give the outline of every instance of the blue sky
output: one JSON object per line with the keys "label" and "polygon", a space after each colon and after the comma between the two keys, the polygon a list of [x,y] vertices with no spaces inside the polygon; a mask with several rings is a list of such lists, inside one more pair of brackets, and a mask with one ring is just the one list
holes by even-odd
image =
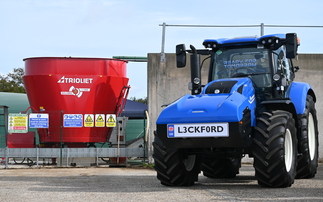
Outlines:
{"label": "blue sky", "polygon": [[[269,1],[247,0],[229,0],[223,1],[215,0],[193,1],[189,0],[183,1],[119,0],[0,0],[0,74],[6,74],[16,68],[24,68],[23,58],[32,57],[41,57],[45,56],[58,57],[70,56],[75,57],[97,57],[110,58],[114,56],[145,56],[149,53],[157,53],[161,51],[162,22],[173,25],[257,25],[261,23],[268,25],[292,25],[323,26],[323,0],[273,0]],[[166,35],[165,52],[172,53],[177,43],[194,44],[198,48],[202,48],[202,41],[207,38],[227,38],[241,36],[251,36],[260,35],[260,28],[196,28],[166,27]],[[293,32],[297,33],[301,40],[300,53],[323,53],[323,28],[285,28],[265,28],[265,34]],[[128,64],[127,74],[130,79],[131,90],[129,96],[143,99],[147,94],[147,86],[146,63],[132,63]]]}

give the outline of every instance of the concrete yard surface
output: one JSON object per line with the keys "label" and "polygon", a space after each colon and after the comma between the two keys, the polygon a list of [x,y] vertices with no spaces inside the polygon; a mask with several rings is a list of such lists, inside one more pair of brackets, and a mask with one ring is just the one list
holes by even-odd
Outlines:
{"label": "concrete yard surface", "polygon": [[193,186],[189,187],[169,187],[161,185],[156,177],[156,173],[153,169],[129,167],[118,168],[100,167],[72,168],[39,168],[17,169],[0,169],[1,180],[0,197],[0,201],[44,201],[48,202],[55,201],[160,201],[256,201],[323,201],[323,164],[319,165],[318,172],[315,178],[311,179],[297,179],[291,188],[278,188],[272,189],[259,187],[254,176],[254,167],[250,164],[243,164],[240,170],[240,174],[235,179],[213,179],[204,177],[202,172],[199,177],[199,181]]}

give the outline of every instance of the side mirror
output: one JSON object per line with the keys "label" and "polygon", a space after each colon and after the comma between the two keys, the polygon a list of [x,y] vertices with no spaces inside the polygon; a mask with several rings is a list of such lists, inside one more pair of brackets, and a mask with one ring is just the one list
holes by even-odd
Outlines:
{"label": "side mirror", "polygon": [[180,68],[185,67],[186,65],[186,51],[185,44],[180,44],[176,46],[176,59],[177,67]]}
{"label": "side mirror", "polygon": [[290,59],[292,59],[296,57],[297,53],[297,45],[298,47],[297,41],[297,37],[296,33],[290,33],[286,34],[286,57]]}

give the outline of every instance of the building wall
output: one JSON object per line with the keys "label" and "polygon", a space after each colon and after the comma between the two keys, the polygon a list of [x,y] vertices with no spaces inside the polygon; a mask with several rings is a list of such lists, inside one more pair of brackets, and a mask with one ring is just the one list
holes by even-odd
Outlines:
{"label": "building wall", "polygon": [[[189,66],[182,68],[177,68],[175,54],[166,54],[166,59],[164,62],[160,62],[160,53],[148,53],[148,60],[147,70],[148,78],[148,101],[149,121],[149,139],[148,150],[150,163],[152,160],[152,142],[154,138],[153,131],[156,130],[156,121],[158,116],[162,110],[162,105],[170,103],[184,95],[190,93],[187,83],[190,82],[190,70]],[[317,111],[319,132],[323,133],[323,122],[323,101],[321,100],[322,96],[323,70],[323,54],[300,54],[297,61],[294,60],[294,66],[299,66],[300,70],[296,74],[295,81],[309,83],[312,87],[317,97],[316,108]],[[208,59],[204,65],[202,71],[202,84],[206,84],[207,80],[207,75]],[[321,159],[323,156],[323,150],[321,146],[319,150]],[[323,138],[320,138],[320,145],[323,145]],[[186,64],[190,64],[188,60]]]}

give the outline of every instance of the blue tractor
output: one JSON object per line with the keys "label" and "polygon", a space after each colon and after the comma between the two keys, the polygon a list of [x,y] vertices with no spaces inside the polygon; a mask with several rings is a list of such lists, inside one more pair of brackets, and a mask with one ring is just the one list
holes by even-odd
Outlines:
{"label": "blue tractor", "polygon": [[[198,175],[202,171],[204,176],[212,178],[234,178],[238,173],[241,166],[241,159],[246,155],[253,158],[256,179],[261,187],[290,187],[294,182],[294,178],[311,178],[316,175],[318,163],[318,137],[317,118],[315,106],[316,98],[314,91],[308,83],[294,82],[295,74],[300,68],[293,65],[292,59],[296,58],[299,41],[295,33],[267,35],[259,37],[207,40],[203,42],[205,49],[197,49],[191,45],[187,51],[184,44],[176,45],[176,57],[177,67],[186,67],[186,53],[190,54],[191,81],[189,85],[191,93],[180,98],[167,106],[161,113],[156,122],[153,156],[157,173],[157,177],[164,186],[192,186],[198,179]],[[205,60],[209,60],[208,83],[203,86],[201,82],[201,68]],[[200,63],[201,55],[205,59]]]}

